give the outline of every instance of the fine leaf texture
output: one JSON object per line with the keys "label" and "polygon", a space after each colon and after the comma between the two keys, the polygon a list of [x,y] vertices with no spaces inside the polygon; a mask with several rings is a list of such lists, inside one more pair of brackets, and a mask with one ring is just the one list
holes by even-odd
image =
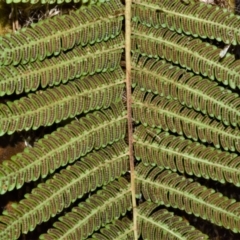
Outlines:
{"label": "fine leaf texture", "polygon": [[122,140],[119,143],[115,143],[111,146],[89,154],[79,161],[63,170],[59,173],[55,174],[52,179],[47,180],[46,183],[39,184],[38,187],[33,189],[31,194],[25,194],[25,199],[21,200],[19,204],[13,204],[11,210],[3,212],[3,216],[0,216],[0,239],[17,239],[21,232],[26,233],[33,230],[36,226],[36,225],[47,221],[65,208],[69,207],[71,203],[82,197],[86,193],[93,191],[98,187],[104,185],[126,173],[128,169],[128,149],[126,145]]}
{"label": "fine leaf texture", "polygon": [[215,39],[218,41],[222,41],[227,44],[234,44],[232,45],[240,44],[240,16],[234,14],[227,9],[209,4],[194,1],[174,0],[164,0],[160,1],[154,0],[135,0],[133,1],[138,4],[133,4],[132,11],[133,21],[138,22],[147,26],[156,28],[163,27],[179,33],[183,33],[197,37]]}
{"label": "fine leaf texture", "polygon": [[131,202],[131,195],[130,186],[128,182],[123,178],[119,178],[118,181],[111,182],[107,185],[100,191],[88,198],[85,202],[81,202],[77,207],[75,207],[69,212],[62,217],[59,218],[59,221],[53,224],[54,228],[50,228],[47,234],[40,235],[40,239],[45,240],[52,240],[56,239],[60,240],[67,239],[79,239],[77,240],[85,239],[95,231],[97,231],[101,226],[105,226],[106,224],[111,222],[115,219],[118,219],[121,215],[125,215],[127,211],[131,210],[132,207]]}
{"label": "fine leaf texture", "polygon": [[58,129],[50,135],[46,135],[36,143],[33,148],[25,148],[24,152],[14,155],[11,160],[5,161],[0,165],[0,194],[3,194],[7,191],[11,191],[15,188],[20,189],[25,182],[36,181],[40,177],[45,178],[48,174],[53,172],[60,167],[73,162],[81,156],[83,156],[94,149],[99,149],[120,139],[124,138],[126,129],[126,118],[124,108],[121,102],[116,105],[112,104],[110,109],[100,111],[96,111],[79,120],[75,120],[63,127]]}
{"label": "fine leaf texture", "polygon": [[183,210],[189,214],[193,214],[198,217],[205,219],[219,226],[222,226],[227,229],[230,229],[234,232],[240,232],[240,202],[238,202],[234,199],[230,199],[220,193],[215,191],[189,179],[172,172],[159,167],[145,166],[141,163],[136,167],[136,192],[138,195],[142,193],[144,198],[148,201]]}
{"label": "fine leaf texture", "polygon": [[221,147],[225,150],[235,151],[240,152],[240,137],[238,128],[226,127],[222,123],[194,111],[183,106],[177,101],[142,91],[137,86],[133,93],[133,117],[136,122],[141,122],[143,125],[148,126],[161,128],[165,131],[170,131],[182,135],[197,141],[212,143],[217,148]]}
{"label": "fine leaf texture", "polygon": [[70,15],[58,16],[53,19],[46,19],[36,24],[32,24],[30,28],[24,28],[14,33],[0,37],[0,65],[10,65],[8,64],[18,65],[19,63],[24,64],[38,60],[43,60],[47,57],[51,56],[52,54],[57,55],[64,50],[72,49],[75,46],[80,45],[84,46],[88,44],[94,44],[98,42],[107,41],[108,39],[116,37],[121,31],[123,17],[118,15],[122,15],[124,10],[123,5],[117,0],[111,0],[99,5],[91,5],[83,9],[71,12]]}
{"label": "fine leaf texture", "polygon": [[182,104],[189,107],[215,118],[221,121],[226,125],[240,126],[240,100],[239,95],[219,86],[216,82],[210,81],[187,71],[162,60],[158,61],[154,59],[150,59],[145,56],[137,57],[134,63],[133,61],[132,82],[133,86],[138,86],[143,90],[152,92],[156,94],[177,100]]}
{"label": "fine leaf texture", "polygon": [[158,205],[154,203],[146,201],[138,207],[138,214],[137,218],[138,224],[138,234],[141,235],[142,239],[151,240],[161,239],[182,240],[204,240],[209,238],[205,235],[197,230],[192,226],[185,220],[178,216],[174,216],[173,212],[170,212],[165,209],[163,209],[156,211]]}
{"label": "fine leaf texture", "polygon": [[187,140],[182,137],[177,137],[167,132],[156,133],[155,129],[146,128],[141,125],[136,130],[134,134],[134,150],[136,159],[141,161],[144,165],[148,165],[164,167],[166,169],[170,169],[175,172],[186,173],[189,175],[194,175],[198,177],[203,177],[207,179],[211,179],[223,183],[228,182],[240,187],[240,156],[227,152],[221,151],[211,147],[207,147],[200,143]]}
{"label": "fine leaf texture", "polygon": [[132,40],[132,50],[148,56],[152,58],[163,58],[176,64],[180,64],[181,66],[198,74],[200,73],[210,79],[219,81],[233,89],[240,88],[240,77],[239,73],[240,67],[240,60],[235,60],[234,55],[228,54],[220,61],[220,57],[219,55],[222,49],[208,43],[204,42],[198,38],[188,37],[171,31],[166,28],[154,29],[156,28],[150,28],[140,24],[133,23],[132,26],[133,33]]}
{"label": "fine leaf texture", "polygon": [[23,92],[35,91],[41,85],[42,88],[49,86],[59,85],[61,83],[65,83],[68,81],[81,76],[92,75],[98,72],[112,71],[119,65],[124,41],[123,35],[121,34],[117,37],[107,41],[92,45],[88,45],[84,47],[80,46],[75,47],[72,51],[66,52],[62,52],[59,56],[54,56],[43,61],[37,61],[24,65],[20,65],[16,67],[12,65],[0,67],[0,96],[9,95],[13,94],[15,91],[18,95]]}
{"label": "fine leaf texture", "polygon": [[83,112],[86,113],[92,110],[109,107],[112,102],[120,101],[124,86],[124,74],[120,67],[111,72],[109,71],[99,74],[84,77],[70,81],[67,84],[45,90],[41,90],[35,93],[11,102],[10,101],[5,104],[0,104],[0,137],[6,133],[11,134],[18,131],[33,129],[35,130],[41,126],[50,126],[55,122],[59,122],[68,118],[73,117]]}
{"label": "fine leaf texture", "polygon": [[113,224],[106,225],[106,227],[101,229],[100,230],[101,233],[96,233],[90,238],[87,239],[92,240],[125,240],[134,239],[133,228],[132,230],[133,226],[132,221],[126,217],[122,219],[114,221]]}

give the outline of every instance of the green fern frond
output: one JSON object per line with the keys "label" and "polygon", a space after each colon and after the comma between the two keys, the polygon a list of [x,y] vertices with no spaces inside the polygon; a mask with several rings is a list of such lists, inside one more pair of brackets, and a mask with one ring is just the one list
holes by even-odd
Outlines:
{"label": "green fern frond", "polygon": [[160,27],[166,27],[173,31],[177,31],[179,33],[183,33],[197,37],[215,39],[218,41],[222,41],[226,43],[235,45],[240,44],[240,38],[239,34],[240,24],[240,16],[234,14],[230,12],[225,8],[222,8],[208,4],[193,1],[192,3],[185,4],[184,1],[176,0],[164,0],[160,2],[155,0],[134,0],[134,4],[132,6],[132,11],[133,21],[139,22],[149,27],[159,28]]}
{"label": "green fern frond", "polygon": [[117,220],[113,222],[113,224],[106,225],[106,227],[101,229],[100,230],[101,233],[96,233],[90,238],[87,239],[92,240],[116,240],[125,240],[134,239],[133,225],[131,220],[130,220],[126,217],[121,220]]}
{"label": "green fern frond", "polygon": [[7,104],[0,104],[0,136],[6,133],[11,134],[16,131],[27,130],[31,128],[36,129],[42,126],[50,126],[55,122],[59,122],[70,117],[73,117],[83,112],[88,112],[92,110],[109,107],[111,103],[121,100],[124,87],[124,74],[120,67],[115,70],[116,71],[103,73],[85,77],[68,82],[66,85],[61,85],[57,87],[49,89],[45,91],[39,91],[34,94],[29,94],[29,95],[13,102],[7,102]]}
{"label": "green fern frond", "polygon": [[65,50],[72,49],[75,45],[80,45],[84,46],[88,44],[94,44],[98,42],[106,41],[117,36],[121,32],[123,16],[118,17],[116,16],[122,15],[124,10],[123,5],[117,0],[112,0],[99,5],[100,6],[92,5],[87,8],[72,12],[71,15],[58,16],[53,19],[47,19],[31,26],[31,28],[24,28],[21,30],[6,36],[0,37],[0,65],[10,65],[8,64],[18,65],[19,63],[24,64],[38,60],[36,59],[43,60],[53,54],[56,55]]}
{"label": "green fern frond", "polygon": [[99,111],[96,111],[87,115],[79,121],[74,120],[69,124],[62,128],[58,129],[50,135],[46,135],[36,143],[33,148],[25,148],[23,153],[19,153],[12,157],[10,161],[4,161],[0,166],[0,194],[3,194],[7,191],[12,191],[15,187],[19,190],[25,182],[35,181],[40,177],[45,178],[48,174],[53,172],[60,167],[73,162],[81,156],[83,156],[94,149],[98,149],[121,139],[124,138],[126,131],[126,113],[121,102],[115,105],[111,105],[112,111],[111,109]]}
{"label": "green fern frond", "polygon": [[136,122],[141,122],[144,126],[148,125],[152,127],[156,127],[161,128],[166,131],[176,132],[180,135],[184,135],[188,138],[194,139],[195,141],[199,140],[203,142],[213,143],[213,144],[217,149],[221,147],[225,150],[236,151],[240,152],[240,140],[239,129],[235,128],[227,127],[215,120],[196,112],[191,109],[186,108],[182,106],[179,102],[171,99],[169,100],[165,98],[158,95],[154,95],[151,93],[147,93],[142,91],[136,87],[133,93],[133,117]]}
{"label": "green fern frond", "polygon": [[25,199],[21,200],[19,204],[12,204],[12,211],[4,211],[2,216],[0,216],[0,240],[13,239],[17,239],[21,232],[26,233],[33,230],[36,226],[36,225],[47,221],[65,208],[69,207],[71,203],[82,197],[86,193],[93,191],[99,186],[105,185],[128,171],[128,146],[122,141],[88,155],[71,166],[54,175],[53,179],[49,179],[46,183],[39,184],[37,188],[33,189],[31,194],[26,194]]}
{"label": "green fern frond", "polygon": [[12,65],[0,67],[0,96],[13,94],[15,91],[18,95],[23,92],[35,91],[40,85],[44,88],[48,86],[51,86],[66,82],[75,78],[89,74],[92,75],[97,72],[113,71],[120,64],[121,54],[123,50],[122,48],[124,44],[124,38],[121,33],[119,36],[106,42],[102,42],[91,46],[89,44],[85,47],[77,47],[66,53],[62,52],[59,56],[50,58],[43,61],[37,61],[24,65],[20,65],[16,67]]}
{"label": "green fern frond", "polygon": [[221,183],[229,182],[239,187],[240,185],[240,157],[236,154],[220,151],[210,147],[206,147],[202,144],[188,140],[186,140],[182,137],[176,137],[166,132],[156,134],[152,128],[145,128],[141,125],[136,130],[134,136],[135,141],[134,144],[134,152],[137,160],[141,160],[145,165],[160,166],[170,170],[197,176],[198,177],[210,178]]}
{"label": "green fern frond", "polygon": [[192,226],[185,220],[178,216],[174,216],[173,212],[169,212],[165,209],[155,211],[158,205],[151,202],[145,202],[138,207],[138,214],[137,218],[138,222],[138,231],[139,235],[141,234],[142,239],[151,240],[161,239],[182,240],[192,240],[196,239],[201,240],[209,239],[208,236],[197,230]]}
{"label": "green fern frond", "polygon": [[59,218],[59,221],[54,223],[53,226],[56,228],[50,228],[47,234],[41,235],[39,239],[46,240],[51,240],[56,239],[60,240],[67,239],[79,239],[77,240],[85,239],[95,231],[97,231],[101,226],[105,226],[106,224],[111,222],[115,219],[118,219],[121,215],[125,215],[127,211],[131,210],[132,206],[131,201],[131,192],[129,183],[123,178],[119,178],[118,180],[110,183],[100,191],[98,193],[91,196],[86,201],[79,204],[78,207],[74,207],[71,212],[68,213],[64,216]]}
{"label": "green fern frond", "polygon": [[14,4],[22,3],[26,3],[35,4],[39,3],[44,4],[61,4],[73,2],[71,3],[91,4],[95,4],[95,5],[100,2],[101,3],[106,2],[104,1],[109,2],[109,0],[5,0],[7,4],[9,4],[16,3]]}
{"label": "green fern frond", "polygon": [[134,63],[133,61],[132,82],[133,86],[137,85],[143,90],[152,92],[156,94],[177,100],[182,104],[208,115],[222,121],[226,125],[240,126],[240,99],[238,94],[235,94],[228,90],[222,87],[219,87],[217,83],[204,79],[200,76],[197,76],[184,70],[163,61],[157,61],[154,59],[150,59],[146,57],[141,57]]}
{"label": "green fern frond", "polygon": [[222,226],[227,229],[230,229],[234,232],[240,232],[240,202],[238,202],[234,199],[229,199],[220,193],[215,191],[200,184],[170,171],[157,167],[145,166],[141,163],[136,168],[136,192],[139,196],[141,192],[146,200],[159,204],[163,204],[168,207],[169,206],[183,210],[189,214],[193,214],[198,217],[205,219],[219,226]]}
{"label": "green fern frond", "polygon": [[132,42],[132,52],[137,51],[143,55],[147,55],[152,58],[163,58],[174,63],[179,64],[186,69],[191,70],[197,74],[201,73],[203,76],[207,76],[212,80],[216,80],[223,83],[224,85],[228,85],[233,89],[240,88],[240,78],[239,74],[240,66],[240,60],[235,60],[234,55],[228,54],[220,61],[220,53],[222,49],[220,49],[213,45],[204,42],[199,39],[196,39],[173,32],[165,28],[153,29],[155,28],[149,28],[143,25],[133,23],[132,26],[133,31]]}

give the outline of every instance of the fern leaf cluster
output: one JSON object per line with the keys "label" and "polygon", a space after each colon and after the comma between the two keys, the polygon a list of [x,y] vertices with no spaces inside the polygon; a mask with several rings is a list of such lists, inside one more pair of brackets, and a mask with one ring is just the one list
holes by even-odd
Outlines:
{"label": "fern leaf cluster", "polygon": [[187,221],[182,221],[182,218],[178,216],[174,216],[172,212],[167,211],[166,209],[162,209],[155,212],[152,211],[156,210],[158,205],[154,203],[146,201],[139,206],[138,225],[139,233],[142,233],[143,239],[147,239],[152,240],[157,239],[160,235],[163,239],[167,238],[174,239],[208,239],[208,237],[197,230],[193,227],[191,227]]}
{"label": "fern leaf cluster", "polygon": [[240,203],[233,199],[229,199],[220,193],[214,191],[214,190],[201,185],[191,180],[172,172],[159,167],[145,166],[142,163],[137,166],[137,176],[136,183],[137,195],[141,191],[145,199],[154,202],[158,204],[162,204],[183,210],[190,214],[206,219],[218,225],[223,226],[226,228],[231,228],[235,232],[239,232],[239,224],[240,218],[239,213],[240,207]]}
{"label": "fern leaf cluster", "polygon": [[[42,137],[34,140],[31,147],[27,147],[0,163],[0,194],[3,199],[11,194],[21,195],[19,199],[5,207],[0,216],[0,240],[31,239],[31,233],[40,240],[67,239],[102,239],[107,240],[167,239],[196,240],[211,239],[209,231],[194,223],[200,219],[208,222],[211,229],[218,226],[234,236],[240,233],[240,201],[235,193],[224,195],[221,188],[217,189],[214,184],[223,184],[235,189],[240,186],[239,162],[240,144],[240,94],[239,62],[231,52],[221,58],[221,44],[239,45],[239,16],[218,7],[186,0],[177,1],[134,0],[131,6],[131,24],[129,2],[124,6],[120,0],[102,1],[83,1],[75,11],[41,21],[19,31],[0,37],[0,141],[7,133],[12,139],[16,135],[36,133],[42,129]],[[37,226],[42,227],[45,221],[47,227],[37,231]],[[54,4],[56,0],[46,1],[40,3]],[[25,193],[27,184],[30,189]]]}
{"label": "fern leaf cluster", "polygon": [[167,98],[172,98],[179,101],[182,104],[197,111],[201,112],[222,121],[226,125],[231,125],[235,126],[240,124],[240,100],[239,95],[217,85],[217,83],[204,79],[198,75],[194,75],[178,67],[172,65],[163,61],[159,61],[145,57],[140,57],[133,70],[133,86],[139,85],[142,90],[149,91]]}
{"label": "fern leaf cluster", "polygon": [[79,78],[69,82],[65,85],[61,85],[45,91],[38,91],[13,102],[9,102],[0,105],[0,112],[1,116],[0,121],[1,125],[0,130],[0,136],[7,132],[11,134],[16,131],[27,130],[31,128],[36,129],[42,126],[46,126],[51,125],[55,122],[59,122],[68,118],[73,117],[83,112],[87,112],[95,109],[106,108],[110,106],[111,102],[118,102],[121,98],[121,93],[123,92],[124,84],[123,86],[124,75],[120,68],[119,68],[112,72],[107,71],[107,72],[90,76]]}
{"label": "fern leaf cluster", "polygon": [[145,165],[162,166],[167,169],[171,169],[174,173],[177,171],[181,173],[185,172],[189,175],[194,175],[198,177],[210,178],[221,183],[229,182],[234,184],[239,187],[240,185],[239,162],[239,155],[218,150],[211,147],[207,147],[202,144],[196,143],[181,137],[177,137],[167,132],[158,133],[152,129],[148,127],[139,126],[135,133],[135,155],[137,159],[142,161]]}
{"label": "fern leaf cluster", "polygon": [[186,1],[182,1],[174,0],[172,1],[164,0],[159,3],[158,1],[134,0],[133,11],[134,21],[139,22],[144,25],[155,28],[164,27],[176,32],[203,38],[215,39],[218,41],[222,41],[227,44],[231,44],[235,45],[240,43],[239,32],[240,22],[239,24],[240,17],[230,13],[227,9],[221,8],[218,6],[214,6],[210,4],[205,4],[200,2]]}
{"label": "fern leaf cluster", "polygon": [[[133,120],[136,125],[134,136],[134,150],[135,158],[140,162],[136,168],[135,185],[137,198],[145,202],[139,205],[137,218],[138,228],[138,236],[144,239],[208,239],[208,236],[189,226],[180,218],[168,212],[165,208],[175,208],[223,227],[236,233],[240,232],[239,225],[239,200],[229,198],[215,190],[198,182],[199,178],[211,179],[223,183],[229,183],[239,186],[239,153],[240,149],[239,128],[239,61],[231,54],[227,54],[224,58],[220,58],[221,49],[209,41],[200,39],[213,39],[235,45],[239,42],[239,17],[217,7],[190,1],[140,1],[136,0],[132,6],[132,34],[131,38],[132,54],[132,106]],[[186,176],[194,176],[194,181]]]}
{"label": "fern leaf cluster", "polygon": [[[40,236],[40,239],[62,239],[66,238],[77,239],[85,239],[95,231],[99,229],[107,224],[118,218],[132,208],[131,203],[131,193],[128,182],[123,178],[119,178],[119,180],[111,183],[105,187],[100,191],[96,194],[92,195],[88,200],[82,203],[77,207],[73,208],[71,212],[60,218],[59,217],[59,221],[53,224],[54,228],[48,230],[48,233]],[[117,200],[120,204],[116,205],[115,203]],[[91,229],[88,227],[91,226]]]}
{"label": "fern leaf cluster", "polygon": [[173,32],[165,28],[161,28],[157,29],[134,23],[133,26],[134,37],[132,39],[132,50],[137,50],[150,57],[158,58],[160,57],[172,62],[178,64],[187,69],[192,71],[197,74],[201,73],[203,75],[213,80],[215,79],[233,89],[240,88],[239,70],[240,60],[235,60],[234,56],[228,55],[220,62],[220,54],[221,50],[215,46],[198,39]]}
{"label": "fern leaf cluster", "polygon": [[59,16],[53,19],[48,19],[37,24],[32,24],[30,28],[25,28],[16,33],[7,35],[0,38],[0,65],[18,65],[19,63],[24,64],[38,60],[43,60],[52,55],[58,55],[63,51],[67,50],[79,45],[84,46],[88,44],[92,44],[99,42],[106,41],[117,36],[121,32],[123,16],[116,17],[116,15],[122,15],[123,11],[123,6],[118,4],[116,1],[110,1],[98,6],[93,5],[88,8],[78,10],[73,12],[69,15]]}

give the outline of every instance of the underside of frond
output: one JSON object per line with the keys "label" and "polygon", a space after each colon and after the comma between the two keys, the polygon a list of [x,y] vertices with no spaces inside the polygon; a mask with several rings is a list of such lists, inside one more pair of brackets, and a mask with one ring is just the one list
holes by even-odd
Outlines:
{"label": "underside of frond", "polygon": [[203,3],[194,1],[174,0],[169,1],[167,0],[162,0],[161,2],[154,0],[135,0],[132,8],[133,14],[133,21],[138,22],[149,27],[159,28],[160,27],[169,28],[170,30],[196,37],[215,39],[218,41],[222,41],[227,44],[234,44],[232,45],[240,44],[239,30],[240,26],[240,16],[236,15],[224,8]]}
{"label": "underside of frond", "polygon": [[1,96],[13,94],[15,91],[18,95],[23,92],[35,91],[41,85],[42,88],[49,86],[59,85],[61,83],[65,83],[68,81],[81,76],[92,75],[99,72],[112,71],[119,65],[124,41],[123,35],[121,34],[117,37],[106,42],[102,42],[91,46],[90,45],[85,47],[78,46],[71,51],[66,53],[62,52],[60,55],[41,61],[37,61],[24,65],[20,65],[16,67],[12,65],[0,67],[0,94]]}
{"label": "underside of frond", "polygon": [[132,221],[126,217],[122,219],[114,221],[114,223],[112,224],[106,225],[106,227],[101,229],[100,230],[101,233],[96,233],[90,238],[87,239],[91,240],[100,240],[98,239],[105,240],[113,240],[111,239],[118,240],[127,240],[132,239],[134,238],[133,229],[132,230],[133,226]]}
{"label": "underside of frond", "polygon": [[124,111],[124,107],[121,102],[116,105],[112,104],[110,109],[100,111],[96,111],[87,115],[85,118],[81,118],[79,121],[75,120],[63,127],[58,129],[50,135],[46,135],[36,143],[33,148],[26,148],[23,153],[19,153],[11,158],[11,160],[5,161],[1,164],[0,173],[0,194],[4,194],[6,191],[10,191],[15,188],[20,189],[25,182],[35,181],[41,177],[45,178],[48,174],[53,172],[60,167],[73,162],[80,157],[83,156],[94,149],[99,149],[107,145],[124,138],[126,130],[126,116]]}
{"label": "underside of frond", "polygon": [[132,42],[132,51],[141,53],[142,55],[146,55],[152,58],[163,58],[176,64],[178,64],[187,69],[191,70],[197,74],[201,73],[202,75],[214,80],[221,82],[233,89],[240,88],[240,78],[239,74],[240,66],[240,60],[235,60],[235,56],[228,54],[221,60],[219,55],[222,49],[208,43],[202,41],[198,38],[187,36],[173,32],[165,28],[156,29],[147,27],[141,24],[133,23],[132,27],[133,31]]}
{"label": "underside of frond", "polygon": [[170,131],[178,134],[183,135],[196,141],[199,140],[202,142],[206,142],[211,143],[217,148],[221,147],[225,150],[236,151],[240,152],[240,137],[238,128],[225,127],[222,123],[219,122],[185,107],[182,106],[178,101],[154,95],[154,94],[145,92],[140,90],[140,88],[136,87],[133,93],[133,117],[136,122],[140,122],[145,125],[148,126],[161,128],[165,131]]}
{"label": "underside of frond", "polygon": [[210,178],[221,183],[229,182],[234,184],[239,187],[240,185],[240,159],[239,155],[217,150],[211,147],[207,147],[200,143],[187,140],[182,137],[176,137],[166,132],[156,133],[155,129],[147,127],[146,128],[141,125],[136,130],[134,136],[135,141],[134,146],[134,150],[136,159],[139,160],[146,165],[159,166],[171,170],[175,172],[186,173],[189,175],[194,175],[198,177]]}
{"label": "underside of frond", "polygon": [[46,183],[39,184],[38,187],[32,190],[31,194],[26,194],[24,199],[18,204],[13,205],[12,211],[4,211],[2,216],[0,216],[0,239],[17,239],[21,232],[26,233],[34,229],[36,225],[47,221],[65,208],[69,207],[71,203],[82,197],[86,193],[93,191],[99,186],[105,185],[128,171],[128,151],[127,147],[123,141],[118,142],[101,150],[89,154],[81,160],[61,171],[61,174],[55,174],[52,179],[47,180]]}
{"label": "underside of frond", "polygon": [[148,58],[147,56],[141,56],[133,56],[135,61],[133,62],[132,81],[133,86],[139,86],[142,90],[149,91],[167,98],[172,98],[179,101],[181,104],[194,109],[222,121],[226,125],[234,125],[232,126],[240,125],[240,100],[239,95],[219,86],[216,82],[213,82],[203,78],[171,64],[165,61]]}
{"label": "underside of frond", "polygon": [[128,182],[123,178],[119,178],[118,181],[114,181],[103,187],[103,190],[99,191],[93,195],[84,202],[82,202],[76,207],[59,219],[59,221],[53,224],[54,228],[50,228],[47,234],[40,235],[40,239],[44,240],[59,239],[57,240],[70,239],[79,239],[77,240],[85,239],[95,231],[99,230],[103,226],[119,218],[132,208],[131,201],[131,195],[130,186]]}
{"label": "underside of frond", "polygon": [[192,239],[198,239],[204,240],[209,238],[205,235],[198,230],[197,230],[192,226],[185,220],[178,216],[176,216],[171,212],[170,212],[165,209],[161,209],[157,211],[156,210],[159,205],[151,202],[143,202],[138,208],[138,227],[139,235],[144,239],[150,240],[163,239],[179,240]]}
{"label": "underside of frond", "polygon": [[17,131],[28,130],[32,128],[36,129],[42,126],[50,126],[55,122],[59,122],[68,118],[71,118],[83,112],[85,113],[95,109],[106,108],[110,106],[111,102],[117,102],[121,100],[124,87],[124,73],[119,67],[113,72],[108,71],[103,73],[90,76],[84,77],[71,81],[66,84],[43,91],[41,90],[13,102],[7,102],[7,104],[0,104],[0,136],[6,133],[11,134]]}
{"label": "underside of frond", "polygon": [[53,19],[47,19],[36,24],[32,24],[30,28],[24,28],[17,32],[0,38],[0,65],[5,65],[14,64],[12,65],[24,64],[38,60],[42,60],[52,55],[59,55],[60,52],[65,51],[79,45],[83,46],[109,40],[110,39],[115,37],[120,34],[122,27],[122,15],[124,10],[123,5],[121,5],[119,1],[111,0],[101,4],[98,6],[93,5],[87,8],[76,10],[78,11],[72,11],[70,15],[58,16]]}
{"label": "underside of frond", "polygon": [[177,208],[183,210],[189,214],[193,214],[198,217],[208,220],[215,224],[231,230],[234,232],[240,232],[240,203],[233,199],[230,199],[220,193],[215,191],[200,184],[177,174],[159,167],[146,166],[142,163],[136,167],[136,192],[139,196],[141,192],[146,200],[169,207]]}

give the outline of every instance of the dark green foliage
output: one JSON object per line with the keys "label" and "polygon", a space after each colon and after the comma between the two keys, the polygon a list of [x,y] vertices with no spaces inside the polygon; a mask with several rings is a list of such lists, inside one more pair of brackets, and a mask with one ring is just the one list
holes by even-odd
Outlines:
{"label": "dark green foliage", "polygon": [[124,108],[120,102],[119,104],[110,106],[112,108],[102,111],[96,111],[87,115],[85,118],[81,118],[80,121],[75,120],[63,127],[58,129],[50,135],[45,135],[44,138],[38,141],[33,148],[26,148],[24,152],[13,156],[11,160],[3,162],[0,171],[0,194],[4,194],[6,191],[10,191],[15,188],[21,188],[24,182],[36,181],[40,177],[45,178],[48,174],[53,172],[60,167],[73,162],[80,157],[83,156],[94,149],[98,149],[119,140],[123,138],[125,134],[126,116],[125,118]]}

